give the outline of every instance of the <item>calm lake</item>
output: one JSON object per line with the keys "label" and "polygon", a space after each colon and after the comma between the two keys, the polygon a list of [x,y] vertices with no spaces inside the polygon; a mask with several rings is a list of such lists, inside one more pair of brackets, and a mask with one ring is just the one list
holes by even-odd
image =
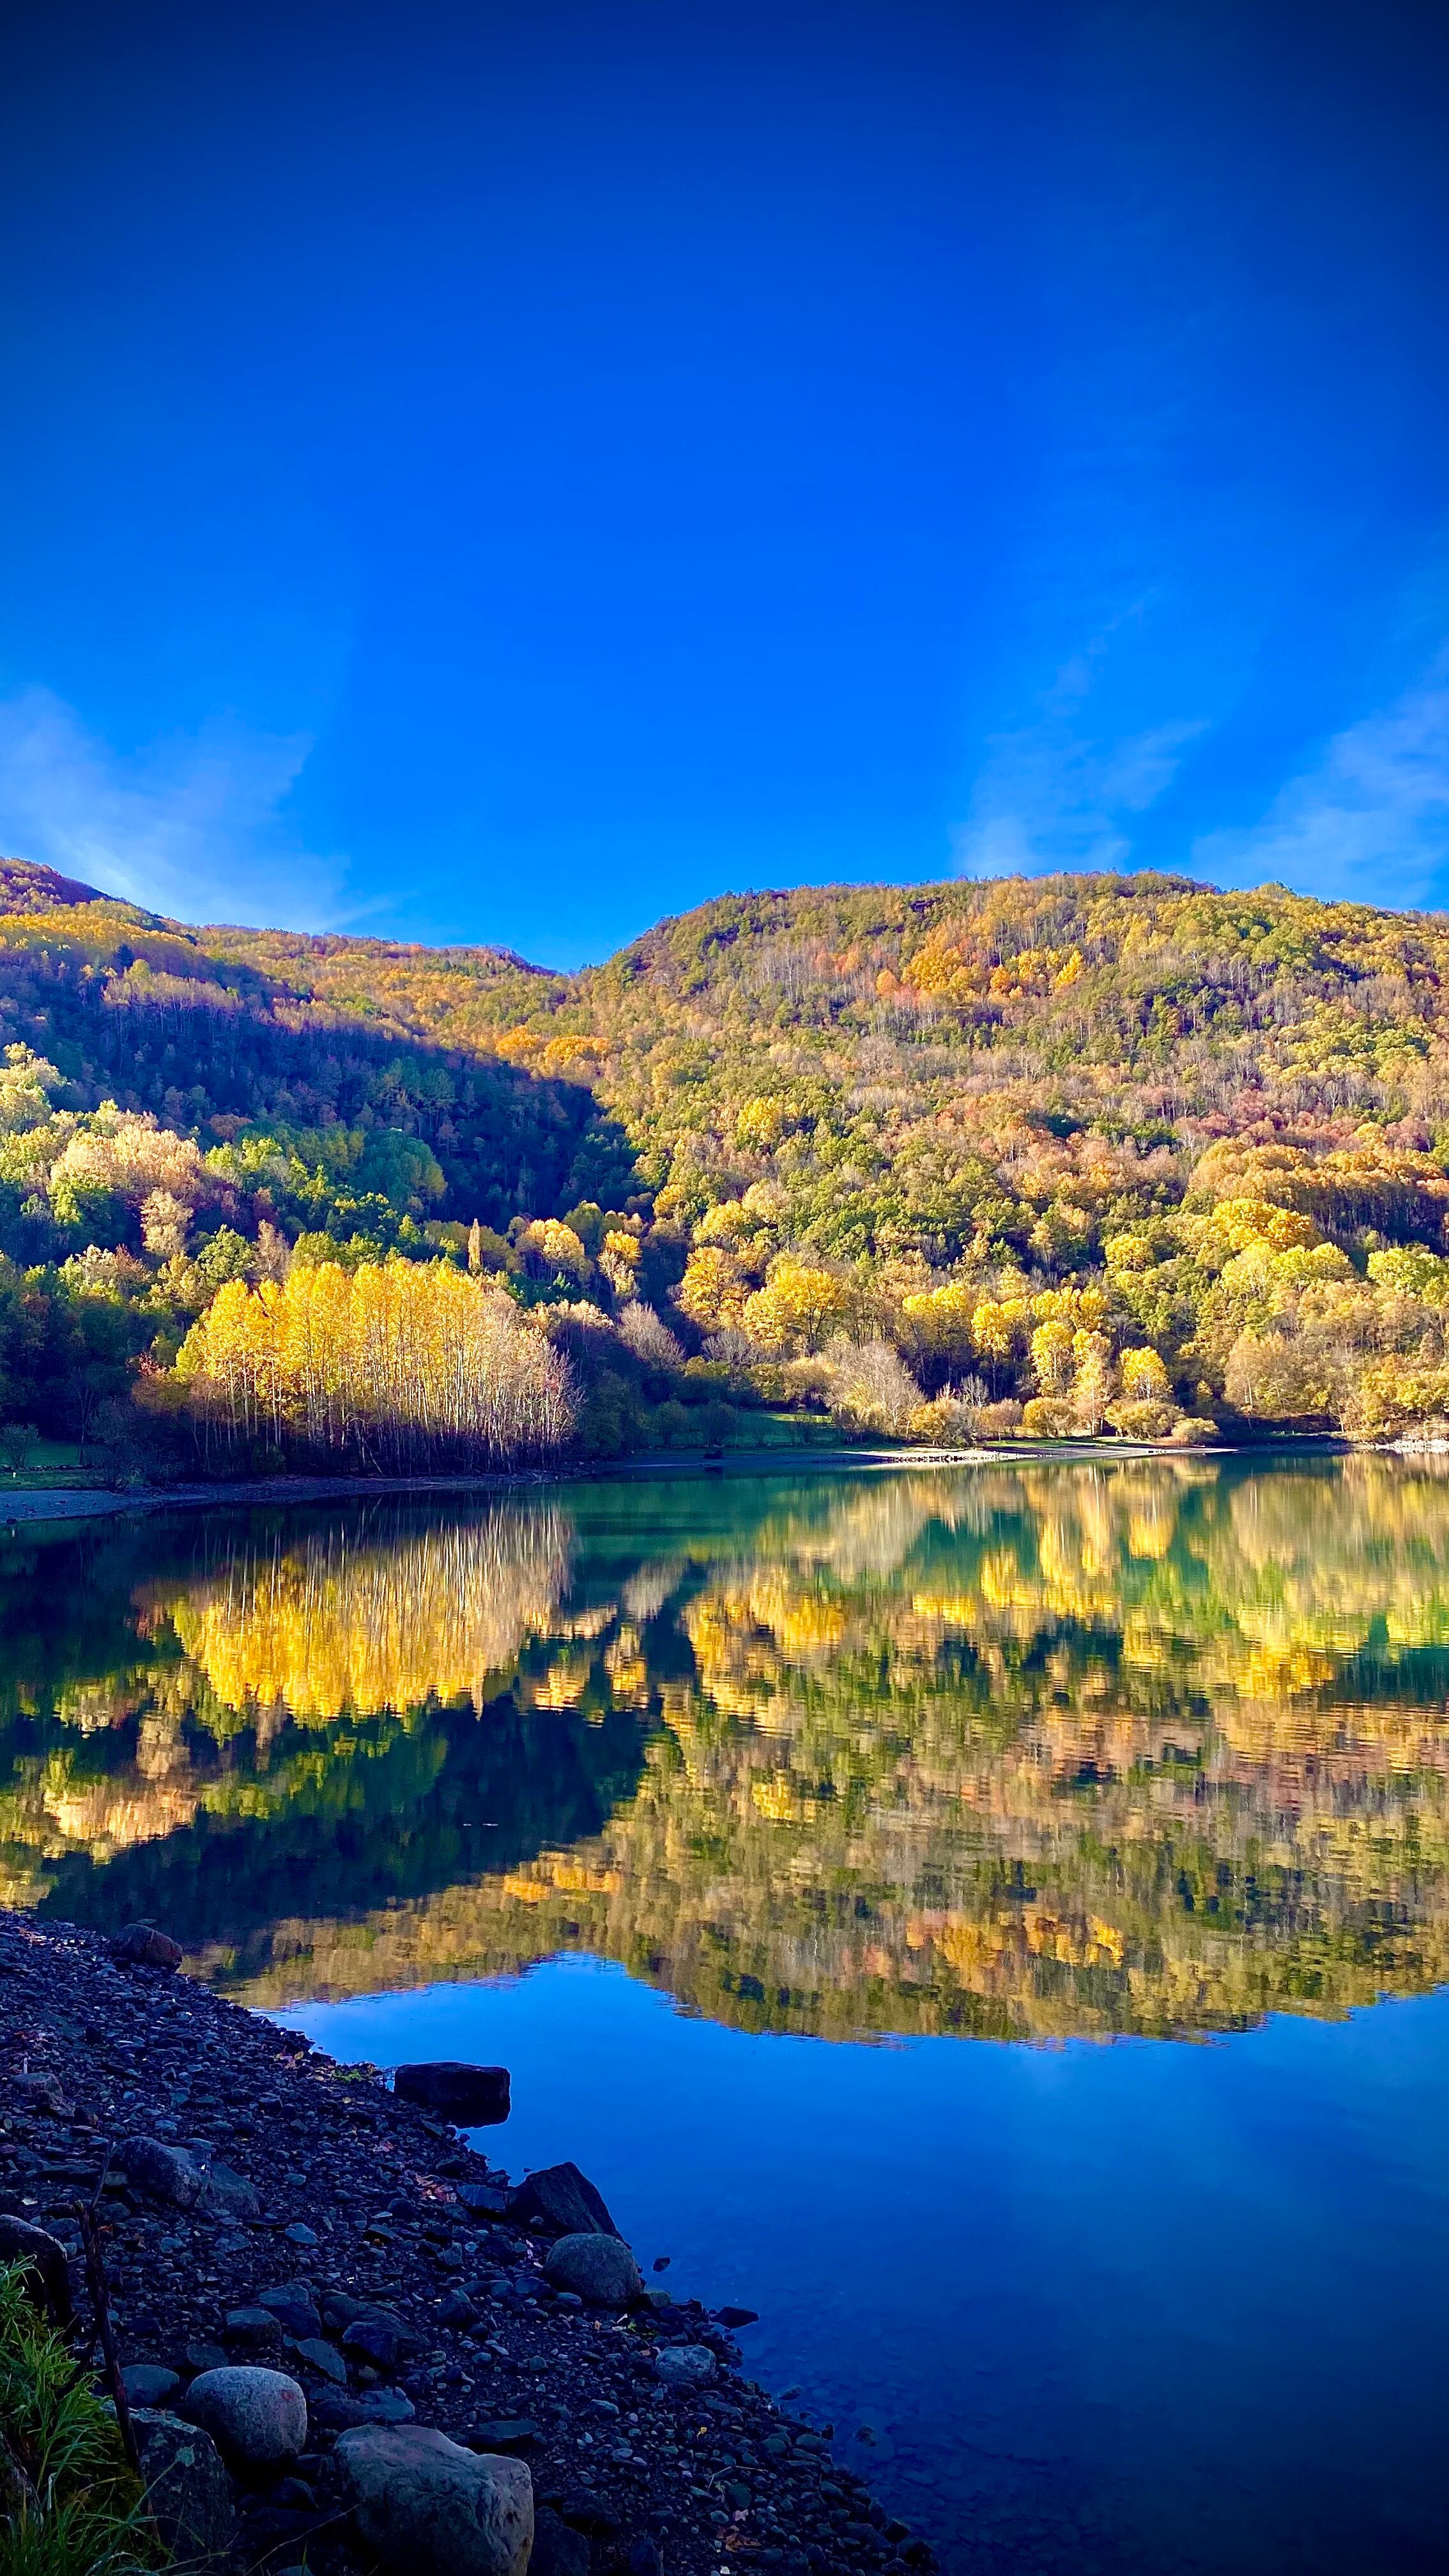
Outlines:
{"label": "calm lake", "polygon": [[6,1903],[106,1925],[149,1915],[187,1943],[192,1971],[348,2057],[474,2056],[512,2066],[515,2115],[482,2141],[510,2171],[572,2155],[597,2180],[642,2259],[668,2254],[670,2288],[761,2310],[742,2338],[750,2373],[800,2400],[959,2576],[1345,2576],[1449,2565],[1449,1483],[1438,1462],[1181,1460],[571,1483],[447,1508],[396,1503],[23,1529],[0,1542],[0,1890]]}

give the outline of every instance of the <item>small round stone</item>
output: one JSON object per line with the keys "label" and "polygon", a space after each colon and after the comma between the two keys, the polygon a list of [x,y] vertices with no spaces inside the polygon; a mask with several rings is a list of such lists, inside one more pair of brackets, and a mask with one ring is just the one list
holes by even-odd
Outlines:
{"label": "small round stone", "polygon": [[545,2278],[555,2289],[575,2293],[594,2306],[622,2308],[642,2293],[642,2277],[630,2249],[619,2238],[590,2233],[563,2236],[552,2246],[544,2265]]}
{"label": "small round stone", "polygon": [[210,2433],[227,2456],[250,2469],[280,2466],[303,2449],[307,2433],[307,2406],[302,2387],[287,2374],[259,2366],[236,2366],[205,2372],[191,2383],[184,2401],[187,2417]]}

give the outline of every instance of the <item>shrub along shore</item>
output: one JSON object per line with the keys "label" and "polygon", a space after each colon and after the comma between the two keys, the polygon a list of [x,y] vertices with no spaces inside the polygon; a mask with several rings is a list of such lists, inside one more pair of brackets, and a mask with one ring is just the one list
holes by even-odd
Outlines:
{"label": "shrub along shore", "polygon": [[[0,2566],[80,2571],[101,2564],[96,2531],[73,2521],[88,2492],[118,2521],[113,2566],[177,2564],[407,2576],[696,2576],[740,2562],[807,2576],[930,2568],[933,2558],[832,2458],[829,2427],[814,2431],[743,2376],[737,2336],[753,2319],[674,2301],[621,2241],[599,2196],[571,2164],[511,2184],[441,2115],[177,1974],[179,1951],[145,1926],[115,1944],[88,1930],[0,1914],[0,2265],[0,2466],[9,2520]],[[131,2523],[121,2433],[91,2419],[72,2474],[50,2486],[38,2380],[68,2377],[56,2336],[69,2348],[77,2389],[120,2390],[149,2506]],[[16,2327],[17,2265],[54,2336]],[[115,2358],[107,2365],[85,2234],[98,2252]],[[71,2513],[72,2546],[54,2520]]]}

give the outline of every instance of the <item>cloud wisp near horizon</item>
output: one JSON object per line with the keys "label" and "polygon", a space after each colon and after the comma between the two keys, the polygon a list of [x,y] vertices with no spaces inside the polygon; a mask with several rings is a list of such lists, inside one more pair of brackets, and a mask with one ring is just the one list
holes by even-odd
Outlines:
{"label": "cloud wisp near horizon", "polygon": [[266,736],[221,720],[199,735],[157,743],[125,758],[87,731],[76,711],[42,688],[31,688],[0,704],[0,853],[27,859],[171,917],[192,921],[234,921],[309,930],[336,927],[349,917],[343,862],[309,853],[288,817],[287,802],[312,746],[306,737]]}
{"label": "cloud wisp near horizon", "polygon": [[[1285,780],[1254,823],[1202,832],[1180,858],[1135,849],[1134,827],[1172,783],[1184,753],[1208,728],[1187,717],[1114,745],[1075,732],[1090,656],[1061,674],[1037,723],[992,745],[954,854],[955,865],[935,874],[967,878],[1160,868],[1230,889],[1277,883],[1307,896],[1406,909],[1440,909],[1449,899],[1449,649],[1413,688],[1328,739],[1310,762]],[[312,745],[305,737],[265,737],[232,722],[122,758],[86,731],[77,713],[40,688],[0,703],[0,855],[30,859],[176,919],[388,936],[383,900],[359,901],[344,859],[307,850],[287,807]],[[735,874],[707,891],[750,892],[762,882]],[[807,874],[770,883],[823,881]]]}
{"label": "cloud wisp near horizon", "polygon": [[1392,704],[1351,724],[1329,740],[1317,760],[1285,781],[1256,827],[1205,833],[1192,847],[1191,871],[1232,887],[1275,881],[1322,898],[1440,910],[1449,899],[1449,650],[1420,684],[1402,693]]}

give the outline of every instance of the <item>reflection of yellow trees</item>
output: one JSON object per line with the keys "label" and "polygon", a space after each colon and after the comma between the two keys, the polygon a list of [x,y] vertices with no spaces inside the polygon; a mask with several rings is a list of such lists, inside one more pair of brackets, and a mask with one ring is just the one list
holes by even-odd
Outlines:
{"label": "reflection of yellow trees", "polygon": [[[513,1967],[571,1946],[614,1957],[720,2018],[815,2031],[1169,2032],[1228,2027],[1274,2008],[1325,2013],[1449,1976],[1449,1483],[1397,1461],[1358,1459],[1329,1471],[1241,1473],[1187,1460],[864,1479],[711,1500],[697,1535],[678,1500],[663,1544],[619,1575],[626,1502],[592,1509],[611,1579],[592,1584],[588,1546],[560,1508],[519,1497],[474,1520],[327,1533],[236,1559],[147,1596],[146,1617],[182,1645],[167,1704],[119,1678],[72,1690],[68,1731],[79,1749],[109,1722],[141,1720],[136,1760],[101,1793],[60,1764],[25,1787],[34,1830],[9,1832],[12,1849],[69,1830],[116,1849],[142,1814],[164,1833],[210,1796],[172,1757],[182,1702],[258,1723],[275,1707],[311,1724],[317,1765],[346,1764],[345,1715],[512,1690],[520,1708],[652,1715],[642,1782],[596,1839],[343,1925],[296,1920],[272,1928],[271,1967],[240,1981],[256,2000]],[[218,1950],[210,1972],[235,1980],[237,1964]]]}
{"label": "reflection of yellow trees", "polygon": [[[255,1998],[508,1968],[571,1946],[615,1957],[720,2018],[813,2030],[1179,2031],[1237,2025],[1273,2008],[1328,2013],[1449,1975],[1449,1737],[1439,1700],[1405,1691],[1405,1656],[1438,1642],[1449,1597],[1449,1492],[1433,1478],[1372,1460],[1329,1474],[1225,1478],[1198,1461],[848,1485],[827,1514],[775,1512],[747,1544],[698,1550],[675,1615],[695,1668],[655,1685],[661,1718],[638,1794],[597,1841],[348,1929],[295,1923],[278,1929],[285,1969],[248,1985]],[[637,1684],[643,1637],[631,1626],[603,1645],[603,1668]]]}
{"label": "reflection of yellow trees", "polygon": [[481,1705],[501,1687],[526,1637],[549,1629],[567,1574],[567,1527],[556,1507],[524,1505],[400,1534],[359,1537],[337,1526],[272,1553],[237,1552],[216,1574],[151,1596],[150,1611],[168,1617],[186,1654],[224,1705],[235,1710],[280,1708],[302,1723],[416,1707],[432,1699]]}
{"label": "reflection of yellow trees", "polygon": [[[0,1788],[0,1903],[33,1904],[43,1892],[45,1865],[80,1850],[101,1867],[126,1849],[186,1830],[201,1816],[269,1815],[291,1796],[318,1794],[328,1770],[343,1771],[358,1751],[343,1722],[440,1703],[482,1705],[509,1685],[522,1649],[549,1638],[578,1627],[557,1612],[568,1574],[569,1524],[555,1503],[518,1498],[469,1518],[421,1525],[390,1514],[315,1528],[270,1549],[239,1547],[214,1571],[146,1586],[135,1602],[142,1632],[182,1648],[180,1659],[68,1685],[55,1696],[61,1739],[46,1754],[17,1759]],[[313,1757],[293,1754],[282,1778],[265,1778],[271,1747],[290,1719],[322,1737]],[[88,1746],[135,1724],[134,1751],[100,1770],[84,1758]],[[218,1746],[252,1728],[258,1776],[213,1762]],[[566,1705],[545,1661],[536,1683],[540,1705]]]}

